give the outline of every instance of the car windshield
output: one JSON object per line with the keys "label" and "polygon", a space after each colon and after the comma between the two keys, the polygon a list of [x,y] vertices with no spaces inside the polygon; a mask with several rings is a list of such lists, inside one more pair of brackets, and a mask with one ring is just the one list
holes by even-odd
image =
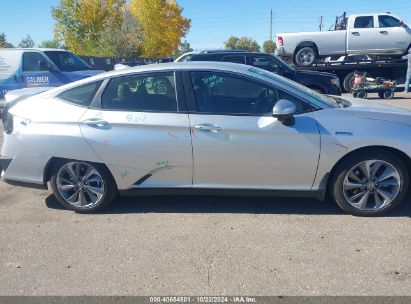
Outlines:
{"label": "car windshield", "polygon": [[91,68],[81,59],[73,54],[69,52],[63,51],[45,51],[44,53],[48,56],[59,69],[66,72],[75,71],[90,70]]}
{"label": "car windshield", "polygon": [[340,100],[327,95],[321,94],[314,91],[300,84],[295,82],[276,74],[254,67],[248,70],[254,76],[262,76],[279,82],[287,86],[302,92],[310,97],[310,102],[322,108],[325,106],[334,108],[343,106]]}

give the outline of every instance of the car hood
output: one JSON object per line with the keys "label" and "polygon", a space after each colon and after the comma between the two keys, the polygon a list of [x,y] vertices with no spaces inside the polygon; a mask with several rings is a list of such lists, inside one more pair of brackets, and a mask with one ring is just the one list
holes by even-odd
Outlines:
{"label": "car hood", "polygon": [[351,103],[351,106],[343,109],[349,111],[353,114],[364,119],[370,119],[393,122],[411,126],[411,111],[406,109],[393,106],[384,105],[379,103],[357,98],[343,98]]}

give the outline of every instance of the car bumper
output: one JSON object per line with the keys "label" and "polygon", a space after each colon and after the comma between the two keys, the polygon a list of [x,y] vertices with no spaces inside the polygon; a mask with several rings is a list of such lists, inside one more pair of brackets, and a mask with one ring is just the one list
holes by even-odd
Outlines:
{"label": "car bumper", "polygon": [[1,179],[6,182],[14,185],[18,185],[35,188],[47,189],[44,179],[44,169],[51,157],[28,153],[22,148],[20,144],[14,136],[15,135],[3,133],[3,145],[1,150],[0,163],[0,171]]}
{"label": "car bumper", "polygon": [[275,55],[282,57],[290,57],[291,55],[292,54],[287,54],[284,48],[285,47],[278,47],[275,51]]}

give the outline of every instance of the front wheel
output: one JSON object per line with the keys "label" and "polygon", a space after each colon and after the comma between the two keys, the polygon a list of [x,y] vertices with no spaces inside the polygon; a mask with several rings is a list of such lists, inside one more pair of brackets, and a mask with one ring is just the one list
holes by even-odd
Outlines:
{"label": "front wheel", "polygon": [[353,215],[364,216],[372,216],[381,215],[391,210],[403,201],[408,189],[408,173],[405,164],[397,156],[390,152],[386,151],[375,151],[367,150],[348,157],[340,163],[336,169],[331,182],[331,193],[336,203],[345,211]]}
{"label": "front wheel", "polygon": [[52,169],[51,186],[53,192],[59,203],[68,209],[81,213],[93,213],[107,206],[115,197],[117,193],[116,185],[114,180],[107,168],[102,165],[88,162],[78,161],[70,161],[66,160],[57,162]]}
{"label": "front wheel", "polygon": [[295,54],[295,62],[298,66],[305,67],[310,66],[314,64],[317,58],[317,54],[316,50],[312,47],[301,47]]}

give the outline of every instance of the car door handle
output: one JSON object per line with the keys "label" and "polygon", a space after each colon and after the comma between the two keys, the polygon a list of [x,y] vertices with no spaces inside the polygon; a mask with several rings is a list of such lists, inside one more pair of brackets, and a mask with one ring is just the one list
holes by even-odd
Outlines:
{"label": "car door handle", "polygon": [[222,127],[212,124],[204,123],[206,124],[201,124],[194,126],[195,129],[201,131],[205,132],[209,132],[216,133],[222,131],[223,129]]}
{"label": "car door handle", "polygon": [[92,126],[103,127],[109,124],[107,121],[97,118],[90,118],[92,119],[87,119],[81,122],[87,125]]}
{"label": "car door handle", "polygon": [[388,35],[388,32],[386,31],[380,31],[381,34]]}
{"label": "car door handle", "polygon": [[360,36],[360,33],[358,32],[352,32],[352,35],[359,36]]}

